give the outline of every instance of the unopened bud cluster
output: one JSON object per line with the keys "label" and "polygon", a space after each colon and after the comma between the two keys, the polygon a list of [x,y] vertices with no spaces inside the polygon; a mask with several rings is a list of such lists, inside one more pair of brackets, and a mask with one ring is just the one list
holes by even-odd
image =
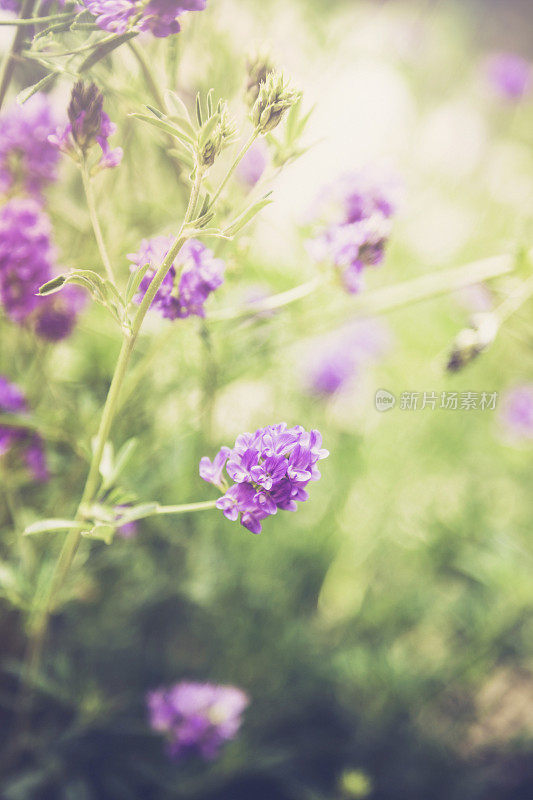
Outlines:
{"label": "unopened bud cluster", "polygon": [[262,52],[249,56],[247,60],[247,79],[245,95],[246,103],[252,108],[259,94],[261,84],[265,82],[269,74],[274,72],[275,68],[270,56],[266,53]]}
{"label": "unopened bud cluster", "polygon": [[201,166],[208,167],[212,166],[216,158],[221,153],[222,149],[233,141],[236,135],[236,128],[227,111],[227,104],[219,101],[216,111],[211,116],[200,128],[198,139],[198,159]]}
{"label": "unopened bud cluster", "polygon": [[289,87],[282,74],[272,72],[267,75],[265,80],[260,83],[257,97],[251,111],[251,119],[258,132],[264,134],[274,129],[279,123],[285,114],[297,101],[300,95]]}

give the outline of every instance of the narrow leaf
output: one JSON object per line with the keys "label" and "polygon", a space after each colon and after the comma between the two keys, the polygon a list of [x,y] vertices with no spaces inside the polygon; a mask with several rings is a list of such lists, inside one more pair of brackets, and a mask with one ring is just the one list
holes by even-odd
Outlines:
{"label": "narrow leaf", "polygon": [[58,73],[55,72],[51,72],[35,84],[25,89],[18,93],[16,100],[19,105],[23,105],[28,100],[37,92],[40,91],[53,83],[58,78]]}
{"label": "narrow leaf", "polygon": [[32,524],[26,527],[24,531],[24,535],[33,535],[48,532],[76,529],[80,529],[84,527],[84,523],[75,520],[57,519],[45,519]]}

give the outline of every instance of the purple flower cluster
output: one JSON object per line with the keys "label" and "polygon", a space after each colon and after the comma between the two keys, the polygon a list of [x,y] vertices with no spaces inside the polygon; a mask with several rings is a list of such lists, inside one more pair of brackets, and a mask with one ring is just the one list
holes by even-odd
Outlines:
{"label": "purple flower cluster", "polygon": [[39,196],[46,185],[56,179],[56,167],[59,156],[56,149],[48,140],[57,123],[47,96],[38,92],[23,105],[14,104],[0,116],[0,192],[4,194],[24,193]]}
{"label": "purple flower cluster", "polygon": [[151,727],[167,735],[169,756],[177,759],[191,755],[198,755],[206,759],[211,759],[217,756],[222,745],[236,736],[240,727],[242,714],[249,703],[247,695],[239,688],[205,683],[181,682],[167,689],[159,689],[148,693],[147,700]]}
{"label": "purple flower cluster", "polygon": [[389,342],[389,334],[386,328],[376,320],[363,320],[346,326],[314,344],[305,363],[305,381],[310,393],[328,396],[349,388],[363,367],[371,361],[381,357]]}
{"label": "purple flower cluster", "polygon": [[533,439],[533,384],[526,384],[518,386],[507,392],[503,399],[501,415],[501,419],[506,432],[509,437],[514,440],[529,440]]}
{"label": "purple flower cluster", "polygon": [[[157,309],[167,319],[185,318],[192,315],[205,317],[204,305],[209,295],[222,284],[225,265],[221,259],[215,258],[213,252],[197,240],[193,239],[185,243],[167,273],[152,303],[152,307]],[[138,252],[127,257],[134,263],[131,269],[135,270],[150,263],[150,267],[141,282],[136,300],[140,304],[157,269],[162,263],[174,241],[172,237],[161,236],[142,241]]]}
{"label": "purple flower cluster", "polygon": [[158,38],[163,38],[180,31],[180,24],[179,19],[186,11],[199,11],[205,9],[207,0],[151,0],[147,3],[142,0],[83,0],[86,7],[96,18],[97,24],[103,29],[120,35],[128,30],[148,31]]}
{"label": "purple flower cluster", "polygon": [[493,91],[503,99],[514,102],[520,100],[528,94],[533,86],[533,68],[530,62],[513,53],[496,53],[489,57],[485,64],[485,71],[487,79]]}
{"label": "purple flower cluster", "polygon": [[363,272],[366,266],[377,266],[383,262],[391,228],[391,219],[397,209],[399,190],[398,183],[368,170],[343,176],[335,185],[324,191],[322,204],[333,211],[333,217],[319,235],[309,243],[310,254],[318,261],[332,263],[339,273],[344,288],[350,293],[357,293],[363,286]]}
{"label": "purple flower cluster", "polygon": [[70,334],[83,301],[83,294],[74,287],[69,287],[59,294],[44,298],[37,295],[38,288],[52,278],[55,259],[55,251],[51,243],[51,225],[48,217],[37,200],[29,199],[12,199],[0,209],[0,301],[8,316],[18,324],[31,323],[39,336],[51,341],[57,341]]}
{"label": "purple flower cluster", "polygon": [[[39,435],[24,428],[0,424],[0,465],[7,456],[21,459],[23,464],[30,473],[35,481],[42,482],[48,480],[48,473],[46,465],[42,440]],[[8,381],[5,377],[0,375],[0,414],[7,414],[12,413],[20,415],[27,413],[27,405],[23,393],[13,384]]]}
{"label": "purple flower cluster", "polygon": [[[207,456],[200,459],[199,476],[226,492],[215,504],[229,520],[236,521],[240,517],[241,524],[256,535],[262,531],[261,521],[270,515],[276,514],[278,509],[292,511],[297,509],[296,501],[304,501],[309,497],[305,489],[309,482],[319,480],[321,476],[318,466],[318,461],[328,456],[329,452],[321,447],[322,441],[320,433],[315,430],[308,432],[301,426],[289,427],[284,423],[263,427],[254,433],[244,433],[237,437],[234,448],[222,447],[212,462]],[[223,475],[224,467],[233,482],[229,489]]]}
{"label": "purple flower cluster", "polygon": [[48,141],[62,152],[77,158],[79,150],[84,154],[95,144],[99,144],[101,155],[98,165],[98,169],[113,168],[120,164],[123,154],[122,148],[118,147],[112,150],[107,139],[116,132],[116,126],[103,110],[104,97],[95,84],[84,85],[82,81],[78,81],[73,88],[68,111],[69,122],[64,126],[58,127],[55,133],[48,136]]}

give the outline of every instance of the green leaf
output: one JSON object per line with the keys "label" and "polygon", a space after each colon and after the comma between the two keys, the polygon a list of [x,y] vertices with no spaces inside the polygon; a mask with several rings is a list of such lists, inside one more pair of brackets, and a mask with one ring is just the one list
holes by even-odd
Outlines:
{"label": "green leaf", "polygon": [[161,130],[184,143],[185,145],[189,145],[193,144],[193,140],[190,136],[179,129],[179,121],[172,123],[159,118],[135,112],[130,115],[134,118],[141,120]]}
{"label": "green leaf", "polygon": [[267,195],[260,200],[251,205],[228,226],[223,231],[223,235],[230,237],[241,231],[261,210],[272,202],[269,195]]}
{"label": "green leaf", "polygon": [[142,281],[150,267],[150,261],[146,264],[131,272],[126,289],[125,298],[125,304],[129,306]]}
{"label": "green leaf", "polygon": [[58,292],[63,287],[66,282],[66,275],[59,275],[41,286],[38,290],[38,295],[44,296]]}
{"label": "green leaf", "polygon": [[80,73],[89,69],[102,59],[109,55],[112,51],[137,35],[137,31],[131,31],[108,39],[101,44],[96,46],[89,56],[84,60],[79,68]]}
{"label": "green leaf", "polygon": [[23,105],[28,100],[37,92],[51,85],[58,77],[58,73],[52,72],[48,74],[35,84],[25,89],[18,93],[16,100],[19,105]]}
{"label": "green leaf", "polygon": [[89,291],[95,301],[107,308],[121,325],[125,308],[122,298],[112,283],[93,270],[85,269],[76,269],[56,277],[39,288],[38,295],[47,295],[59,291],[66,284],[71,283],[82,287]]}
{"label": "green leaf", "polygon": [[118,478],[122,473],[129,462],[134,453],[138,443],[137,438],[130,438],[123,446],[118,453],[112,466],[104,478],[104,484],[103,489],[107,489],[114,485]]}
{"label": "green leaf", "polygon": [[175,115],[183,118],[187,120],[189,124],[191,123],[189,114],[186,105],[176,92],[167,89],[164,94],[165,105],[169,111],[171,116]]}
{"label": "green leaf", "polygon": [[65,530],[80,529],[84,527],[84,523],[76,520],[58,519],[46,519],[34,523],[26,527],[24,531],[24,535],[34,535],[49,532],[55,532]]}

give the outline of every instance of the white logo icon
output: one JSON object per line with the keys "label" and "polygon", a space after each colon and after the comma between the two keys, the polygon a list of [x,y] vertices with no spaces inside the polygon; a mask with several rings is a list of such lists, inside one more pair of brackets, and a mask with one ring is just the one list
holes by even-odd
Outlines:
{"label": "white logo icon", "polygon": [[383,412],[387,411],[395,407],[396,399],[394,395],[388,391],[383,389],[381,389],[376,392],[375,399],[375,406],[378,412]]}

